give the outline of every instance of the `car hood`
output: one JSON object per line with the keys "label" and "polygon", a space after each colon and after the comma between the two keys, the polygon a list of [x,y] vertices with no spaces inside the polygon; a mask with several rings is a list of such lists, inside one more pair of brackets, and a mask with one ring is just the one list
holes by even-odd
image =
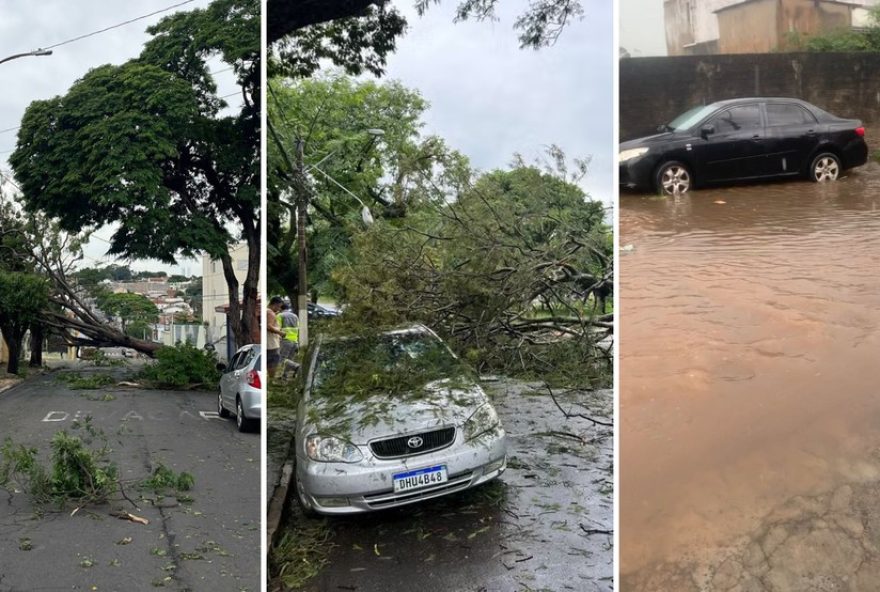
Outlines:
{"label": "car hood", "polygon": [[663,144],[667,143],[671,141],[680,139],[688,135],[678,132],[665,132],[647,136],[620,143],[619,148],[620,151],[642,147],[650,147],[654,145]]}
{"label": "car hood", "polygon": [[442,379],[426,384],[419,392],[402,395],[374,395],[363,401],[334,399],[312,400],[308,412],[314,432],[333,435],[346,439],[355,444],[363,445],[372,440],[434,429],[442,426],[461,425],[483,404],[489,400],[478,384],[459,380]]}

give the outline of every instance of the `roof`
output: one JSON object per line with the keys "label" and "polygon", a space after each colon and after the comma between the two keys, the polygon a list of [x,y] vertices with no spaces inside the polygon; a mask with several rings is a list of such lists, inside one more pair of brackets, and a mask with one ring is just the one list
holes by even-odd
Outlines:
{"label": "roof", "polygon": [[[822,2],[830,4],[837,4],[855,7],[866,7],[865,3],[863,2],[840,0],[813,0],[816,2]],[[757,0],[740,0],[738,1],[731,2],[712,11],[714,13],[718,13],[756,1]]]}

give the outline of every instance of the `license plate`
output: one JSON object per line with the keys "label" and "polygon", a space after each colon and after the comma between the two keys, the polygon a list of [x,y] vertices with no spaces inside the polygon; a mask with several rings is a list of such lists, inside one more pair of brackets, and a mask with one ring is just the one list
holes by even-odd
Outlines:
{"label": "license plate", "polygon": [[398,493],[444,483],[448,481],[446,466],[440,465],[393,475],[393,483],[394,493]]}

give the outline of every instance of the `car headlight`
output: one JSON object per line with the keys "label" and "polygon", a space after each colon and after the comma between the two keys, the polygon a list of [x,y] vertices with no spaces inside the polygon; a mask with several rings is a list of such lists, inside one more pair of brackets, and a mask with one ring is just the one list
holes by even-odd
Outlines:
{"label": "car headlight", "polygon": [[641,156],[649,151],[649,148],[645,147],[636,148],[620,151],[618,159],[619,163],[622,163]]}
{"label": "car headlight", "polygon": [[345,440],[332,436],[316,434],[306,437],[306,450],[308,457],[312,460],[320,462],[334,462],[355,463],[363,460],[363,455],[357,446]]}
{"label": "car headlight", "polygon": [[487,403],[477,409],[464,424],[464,432],[465,440],[468,441],[488,433],[494,433],[500,431],[501,427],[501,423],[496,411],[491,404]]}

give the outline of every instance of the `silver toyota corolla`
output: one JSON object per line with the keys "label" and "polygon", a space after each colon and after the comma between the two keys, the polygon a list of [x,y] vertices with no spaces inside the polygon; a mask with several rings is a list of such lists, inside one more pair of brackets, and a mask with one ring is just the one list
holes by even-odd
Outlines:
{"label": "silver toyota corolla", "polygon": [[506,468],[506,436],[495,410],[471,374],[434,332],[421,325],[366,338],[319,340],[312,351],[303,396],[298,407],[296,439],[296,483],[299,500],[307,513],[348,514],[395,507],[464,490],[497,478]]}
{"label": "silver toyota corolla", "polygon": [[253,431],[259,428],[261,415],[263,396],[261,374],[261,347],[258,343],[244,346],[237,351],[228,365],[218,364],[218,368],[222,373],[220,381],[218,397],[218,413],[220,417],[227,418],[234,414],[239,431],[244,432]]}

